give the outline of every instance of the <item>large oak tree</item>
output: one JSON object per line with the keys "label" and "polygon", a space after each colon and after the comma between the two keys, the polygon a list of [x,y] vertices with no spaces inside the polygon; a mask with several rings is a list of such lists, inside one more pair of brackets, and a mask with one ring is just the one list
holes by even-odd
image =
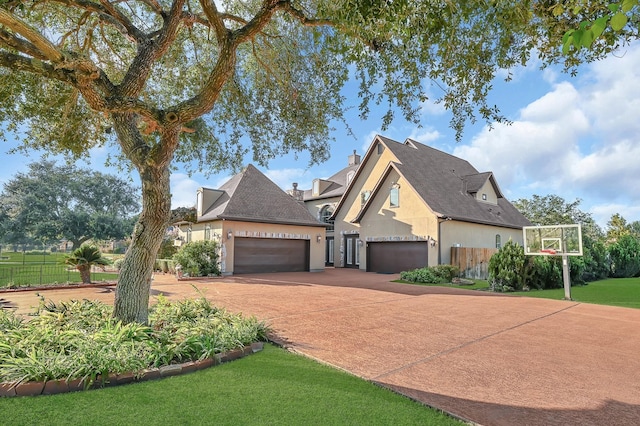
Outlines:
{"label": "large oak tree", "polygon": [[113,240],[124,239],[130,234],[133,227],[133,215],[139,212],[137,188],[116,176],[110,175],[71,165],[58,165],[50,161],[41,161],[29,164],[27,172],[17,174],[5,184],[0,195],[0,212],[4,212],[4,217],[0,214],[0,241],[11,244],[16,244],[28,241],[39,241],[43,243],[51,243],[66,240],[72,243],[72,251],[88,240]]}
{"label": "large oak tree", "polygon": [[26,129],[26,145],[79,156],[92,146],[116,143],[120,154],[141,175],[143,208],[123,264],[116,292],[114,314],[125,321],[146,322],[152,266],[170,213],[169,174],[174,158],[205,170],[238,167],[249,145],[256,162],[263,164],[285,152],[311,151],[312,162],[327,159],[331,129],[353,103],[340,91],[350,78],[359,82],[357,108],[366,117],[372,104],[386,103],[390,111],[381,118],[383,128],[393,120],[394,110],[417,122],[420,108],[431,82],[441,90],[438,100],[453,112],[452,127],[460,134],[465,121],[483,118],[490,122],[501,119],[498,109],[486,101],[496,72],[525,63],[532,52],[538,52],[546,64],[557,59],[563,32],[578,25],[581,19],[554,9],[555,2],[521,1],[301,0],[0,0],[0,119],[11,129]]}

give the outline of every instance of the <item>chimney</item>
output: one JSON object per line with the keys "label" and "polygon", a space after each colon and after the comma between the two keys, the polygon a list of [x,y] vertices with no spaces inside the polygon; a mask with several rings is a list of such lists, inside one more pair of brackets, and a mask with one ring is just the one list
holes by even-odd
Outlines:
{"label": "chimney", "polygon": [[304,191],[300,190],[298,190],[298,184],[299,183],[295,182],[292,184],[293,188],[292,190],[286,191],[297,201],[302,202],[303,200]]}
{"label": "chimney", "polygon": [[359,165],[360,163],[360,156],[356,154],[356,150],[354,150],[352,155],[349,155],[348,158],[348,165],[350,166],[355,165]]}

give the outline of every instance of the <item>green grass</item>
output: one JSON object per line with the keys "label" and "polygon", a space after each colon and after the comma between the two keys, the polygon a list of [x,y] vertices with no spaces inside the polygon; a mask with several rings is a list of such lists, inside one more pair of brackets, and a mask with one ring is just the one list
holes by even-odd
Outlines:
{"label": "green grass", "polygon": [[415,285],[424,286],[441,287],[445,287],[465,289],[474,290],[489,290],[489,283],[484,280],[473,280],[475,283],[472,285],[448,284],[433,284],[427,283],[411,282],[403,280],[395,280],[392,282]]}
{"label": "green grass", "polygon": [[[575,286],[571,288],[571,296],[574,301],[640,309],[640,278],[615,278],[592,282],[584,286]],[[511,293],[530,297],[546,298],[560,300],[564,298],[564,289],[554,289],[550,290],[534,290],[526,292],[521,292]]]}
{"label": "green grass", "polygon": [[[75,283],[82,282],[78,271],[68,268],[62,264],[65,254],[57,252],[42,254],[42,252],[21,252],[3,251],[0,257],[4,258],[0,262],[0,288],[5,287],[9,285],[23,287],[28,287],[70,282]],[[113,281],[117,279],[117,274],[113,273],[107,273],[97,272],[92,274],[92,281],[96,282],[105,281]]]}
{"label": "green grass", "polygon": [[235,425],[461,425],[458,421],[409,399],[340,371],[266,344],[263,351],[242,359],[195,373],[153,381],[91,391],[48,396],[0,399],[0,409],[3,424],[20,425],[44,424],[53,425],[71,424],[88,425],[195,425],[210,424]]}

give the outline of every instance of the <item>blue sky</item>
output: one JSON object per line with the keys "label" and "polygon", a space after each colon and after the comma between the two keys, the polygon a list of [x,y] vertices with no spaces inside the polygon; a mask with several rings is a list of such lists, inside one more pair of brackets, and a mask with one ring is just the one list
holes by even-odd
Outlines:
{"label": "blue sky", "polygon": [[[302,154],[296,159],[291,155],[272,161],[268,169],[259,168],[285,190],[297,181],[302,189],[309,189],[314,178],[326,178],[347,165],[347,157],[355,150],[362,155],[375,135],[380,134],[400,142],[410,138],[465,159],[481,172],[492,171],[506,197],[511,200],[539,195],[557,194],[569,201],[582,199],[581,209],[590,213],[603,228],[612,214],[619,213],[629,221],[640,220],[640,108],[640,42],[601,61],[583,66],[573,78],[555,69],[539,70],[539,64],[533,61],[526,67],[513,70],[513,81],[505,83],[502,76],[497,78],[491,96],[491,104],[497,104],[513,124],[509,126],[496,124],[491,131],[483,122],[468,127],[461,142],[457,143],[449,126],[450,114],[440,106],[429,102],[423,104],[422,128],[398,119],[385,131],[380,130],[380,120],[385,111],[373,109],[367,121],[360,120],[356,110],[347,118],[356,136],[349,135],[339,123],[330,146],[331,160],[308,169],[308,156]],[[194,206],[197,187],[218,187],[230,177],[230,173],[221,173],[207,177],[201,174],[189,176],[180,169],[171,176],[172,206]],[[27,164],[40,158],[41,153],[34,152],[28,156],[6,153],[16,142],[0,143],[0,185],[27,168]],[[122,172],[104,166],[106,149],[92,151],[90,162],[92,168],[115,174]],[[436,86],[429,86],[436,98],[440,89]],[[352,103],[357,105],[354,92]]]}

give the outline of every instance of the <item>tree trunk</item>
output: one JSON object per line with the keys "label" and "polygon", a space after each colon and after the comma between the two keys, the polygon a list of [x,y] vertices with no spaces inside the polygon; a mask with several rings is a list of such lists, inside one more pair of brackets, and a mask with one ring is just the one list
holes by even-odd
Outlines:
{"label": "tree trunk", "polygon": [[[138,169],[142,186],[142,211],[134,228],[131,243],[125,255],[121,268],[115,294],[114,309],[114,317],[126,323],[137,322],[144,324],[148,323],[148,311],[151,282],[155,260],[165,233],[170,214],[171,203],[170,184],[170,154],[169,161],[153,161],[152,155],[147,155],[143,165],[140,157],[132,159]],[[128,120],[124,116],[119,132],[118,119],[114,120],[119,139],[125,153],[130,154],[128,143],[133,141],[124,138],[131,136],[132,127],[123,122]],[[162,136],[162,145],[174,150],[178,140],[178,132],[168,132]]]}
{"label": "tree trunk", "polygon": [[81,280],[83,284],[90,284],[91,282],[91,266],[89,265],[81,265],[77,266],[77,268],[80,273]]}

